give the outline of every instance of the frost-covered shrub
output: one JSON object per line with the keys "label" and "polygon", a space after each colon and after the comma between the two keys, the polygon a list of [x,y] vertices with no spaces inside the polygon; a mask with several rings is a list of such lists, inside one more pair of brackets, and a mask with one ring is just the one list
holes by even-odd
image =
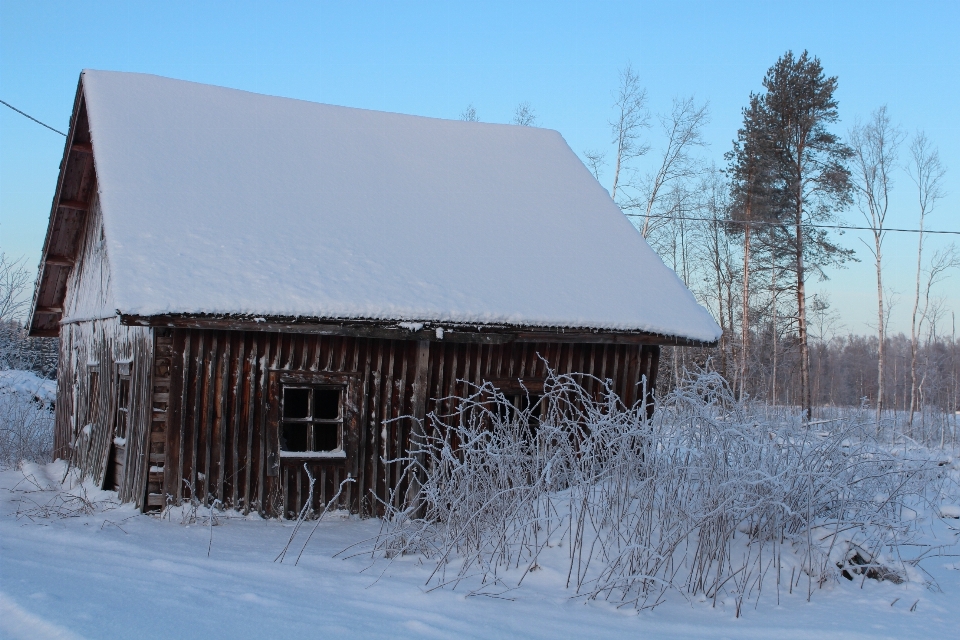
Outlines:
{"label": "frost-covered shrub", "polygon": [[407,506],[400,509],[384,503],[385,517],[375,550],[385,557],[416,553],[436,562],[431,582],[453,585],[470,578],[488,589],[514,588],[549,555],[553,563],[562,552],[568,587],[584,598],[601,598],[636,608],[655,607],[670,589],[691,597],[731,596],[738,607],[766,587],[793,591],[802,583],[806,593],[829,580],[859,576],[902,581],[911,571],[895,551],[916,537],[917,523],[903,514],[935,493],[943,474],[935,462],[895,455],[873,439],[874,427],[866,414],[825,425],[765,421],[762,408],[738,403],[718,374],[688,375],[682,385],[661,400],[655,417],[647,420],[644,406],[625,407],[606,382],[580,376],[549,376],[542,397],[520,411],[490,385],[459,399],[457,413],[431,416],[406,459]]}
{"label": "frost-covered shrub", "polygon": [[44,378],[55,379],[59,356],[59,343],[57,338],[47,337],[30,337],[26,326],[15,320],[0,320],[0,370],[17,370],[32,371]]}
{"label": "frost-covered shrub", "polygon": [[49,462],[52,454],[54,419],[53,404],[55,397],[54,382],[40,378],[31,372],[9,370],[0,372],[0,468],[9,468],[23,462]]}

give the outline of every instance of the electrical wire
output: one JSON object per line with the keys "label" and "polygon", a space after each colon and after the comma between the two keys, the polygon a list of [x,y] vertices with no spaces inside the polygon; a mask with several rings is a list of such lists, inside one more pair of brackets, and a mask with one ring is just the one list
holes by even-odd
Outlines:
{"label": "electrical wire", "polygon": [[0,100],[0,104],[1,103],[11,109],[42,126],[63,136],[66,137],[66,134],[51,126],[46,124],[24,112],[18,109],[5,101]]}
{"label": "electrical wire", "polygon": [[[627,217],[669,219],[677,220],[711,222],[729,224],[780,226],[796,226],[796,223],[783,223],[759,221],[744,221],[662,215],[656,214],[640,214],[624,213]],[[842,230],[856,230],[875,231],[874,228],[849,225],[837,225],[806,223],[801,223],[802,227]],[[960,231],[907,229],[897,228],[882,228],[881,232],[921,233],[955,235],[960,235]],[[5,101],[0,100],[2,104],[40,125],[65,137],[66,134],[18,109]]]}
{"label": "electrical wire", "polygon": [[[642,214],[624,213],[627,217],[642,218],[646,217],[664,219],[711,222],[724,224],[759,225],[786,227],[795,227],[797,223],[787,223],[756,221],[743,221],[723,219],[688,217],[656,214]],[[878,231],[883,233],[892,232],[960,235],[960,231],[917,229],[883,228]],[[817,224],[804,222],[800,226],[804,227],[843,230],[859,230],[874,231],[872,227],[867,227],[837,224]]]}

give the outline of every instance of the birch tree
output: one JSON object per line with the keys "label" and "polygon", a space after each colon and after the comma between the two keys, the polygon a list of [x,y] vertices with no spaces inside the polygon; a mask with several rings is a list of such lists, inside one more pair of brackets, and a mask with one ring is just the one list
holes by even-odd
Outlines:
{"label": "birch tree", "polygon": [[708,120],[708,103],[697,104],[692,96],[684,99],[674,98],[671,113],[657,116],[667,140],[659,156],[660,162],[656,170],[645,179],[643,204],[645,208],[642,235],[647,238],[651,231],[651,218],[654,208],[666,187],[678,181],[696,176],[701,170],[700,165],[693,153],[694,148],[706,146],[702,136],[702,129]]}
{"label": "birch tree", "polygon": [[8,322],[19,321],[28,310],[30,301],[26,296],[28,289],[32,283],[30,274],[25,266],[25,259],[21,258],[17,260],[10,259],[6,254],[0,252],[0,322]]}
{"label": "birch tree", "polygon": [[922,258],[925,240],[924,227],[926,219],[943,195],[942,181],[945,174],[945,170],[940,160],[938,151],[930,142],[923,132],[918,132],[910,145],[910,158],[907,170],[915,186],[919,213],[919,231],[914,301],[911,317],[910,410],[908,425],[912,431],[914,414],[918,407],[917,368],[917,359],[919,336],[925,312],[918,317],[921,296]]}
{"label": "birch tree", "polygon": [[639,76],[629,63],[619,74],[619,85],[614,103],[615,117],[610,123],[616,152],[613,181],[611,189],[611,196],[615,201],[621,176],[631,161],[647,153],[649,146],[641,141],[641,135],[649,126],[649,112],[647,108],[647,97],[645,89],[641,86]]}
{"label": "birch tree", "polygon": [[853,151],[854,181],[858,206],[872,234],[873,245],[866,244],[874,259],[876,273],[878,314],[877,319],[878,353],[876,412],[877,433],[879,433],[881,416],[884,405],[884,352],[887,314],[884,299],[882,261],[882,247],[886,231],[884,226],[890,203],[890,195],[893,185],[893,172],[897,163],[898,148],[903,138],[903,132],[891,122],[885,105],[872,114],[870,121],[864,125],[856,125],[849,134]]}

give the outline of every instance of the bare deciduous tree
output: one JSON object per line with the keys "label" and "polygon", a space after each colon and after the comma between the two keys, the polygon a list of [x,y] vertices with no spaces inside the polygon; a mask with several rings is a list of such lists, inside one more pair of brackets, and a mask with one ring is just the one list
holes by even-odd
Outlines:
{"label": "bare deciduous tree", "polygon": [[530,126],[532,127],[537,125],[537,118],[534,110],[531,106],[529,102],[523,101],[516,107],[512,123],[513,124],[521,126]]}
{"label": "bare deciduous tree", "polygon": [[692,97],[683,99],[674,99],[670,114],[658,116],[666,137],[666,143],[660,157],[660,164],[656,172],[646,178],[644,192],[645,209],[642,236],[647,237],[651,230],[651,217],[654,207],[666,186],[678,180],[692,177],[699,173],[701,168],[698,161],[692,154],[693,148],[705,146],[701,131],[708,119],[708,103],[699,104]]}
{"label": "bare deciduous tree", "polygon": [[0,251],[0,321],[12,321],[21,320],[30,303],[25,294],[31,284],[30,274],[25,267],[25,257],[14,261]]}
{"label": "bare deciduous tree", "polygon": [[897,162],[898,147],[904,137],[902,131],[890,121],[885,105],[872,114],[870,121],[864,125],[857,124],[850,132],[851,146],[853,150],[854,180],[859,208],[872,232],[874,246],[865,245],[874,257],[877,281],[878,317],[877,323],[878,341],[878,392],[876,400],[876,416],[878,433],[883,407],[884,352],[886,312],[884,297],[882,273],[882,246],[886,232],[884,226],[889,206],[890,193],[893,186],[893,171]]}
{"label": "bare deciduous tree", "polygon": [[586,159],[586,163],[597,180],[600,181],[599,171],[605,163],[606,153],[595,150],[586,150],[582,153]]}
{"label": "bare deciduous tree", "polygon": [[474,122],[478,121],[477,113],[475,108],[472,103],[460,114],[459,119],[463,121]]}
{"label": "bare deciduous tree", "polygon": [[913,428],[913,415],[918,405],[917,390],[917,355],[920,329],[923,319],[922,315],[918,319],[918,313],[921,297],[922,256],[925,239],[923,231],[926,218],[936,206],[937,201],[943,197],[942,180],[946,172],[940,160],[938,150],[932,145],[922,131],[915,135],[910,147],[910,161],[907,170],[917,189],[919,212],[919,234],[914,302],[911,318],[911,379],[909,428]]}
{"label": "bare deciduous tree", "polygon": [[647,100],[646,90],[641,87],[639,75],[635,73],[630,63],[619,73],[619,85],[615,101],[616,118],[610,123],[616,148],[616,156],[611,196],[615,201],[621,173],[630,161],[643,155],[649,150],[649,146],[640,141],[641,132],[649,127],[649,113],[646,106]]}

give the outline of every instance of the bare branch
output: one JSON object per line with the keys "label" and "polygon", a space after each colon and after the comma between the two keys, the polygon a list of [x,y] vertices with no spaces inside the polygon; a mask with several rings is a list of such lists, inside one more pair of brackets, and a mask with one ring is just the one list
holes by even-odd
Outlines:
{"label": "bare branch", "polygon": [[30,301],[25,295],[32,286],[30,275],[25,266],[26,257],[15,260],[10,259],[6,254],[0,252],[0,322],[21,320],[28,309]]}
{"label": "bare branch", "polygon": [[641,87],[639,77],[629,64],[619,73],[619,85],[614,105],[617,117],[610,124],[616,149],[616,161],[611,196],[615,200],[621,172],[631,160],[643,156],[649,149],[649,145],[641,143],[640,138],[642,132],[649,127],[649,113],[646,106],[647,100],[646,90]]}
{"label": "bare branch", "polygon": [[535,112],[528,101],[522,102],[516,107],[512,123],[516,125],[533,127],[537,125],[537,118]]}
{"label": "bare branch", "polygon": [[460,114],[459,119],[463,121],[474,122],[478,122],[477,111],[472,103]]}

